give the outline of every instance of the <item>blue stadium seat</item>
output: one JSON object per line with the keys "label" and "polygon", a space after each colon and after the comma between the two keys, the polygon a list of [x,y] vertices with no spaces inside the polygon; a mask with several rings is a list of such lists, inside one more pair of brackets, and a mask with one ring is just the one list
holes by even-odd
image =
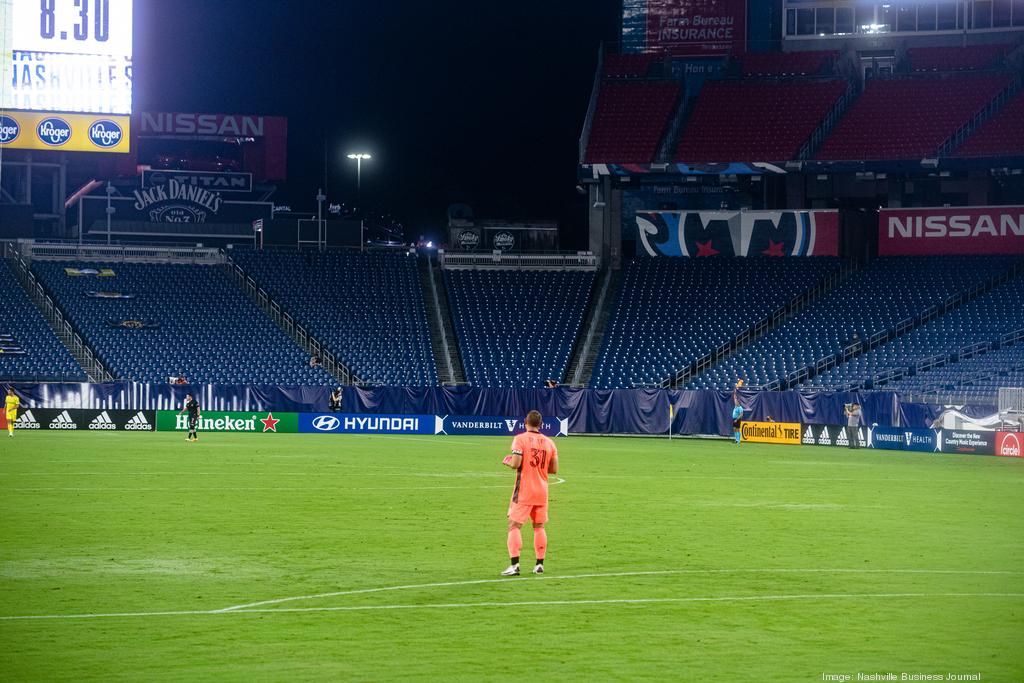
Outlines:
{"label": "blue stadium seat", "polygon": [[[846,347],[855,331],[863,339],[894,328],[900,322],[917,315],[957,294],[1007,270],[1014,261],[1011,257],[886,257],[877,259],[853,275],[840,286],[779,327],[715,366],[689,384],[689,388],[730,387],[736,377],[743,377],[749,386],[761,386],[780,379]],[[813,385],[843,388],[848,377],[840,371]]]}
{"label": "blue stadium seat", "polygon": [[791,258],[640,258],[626,264],[618,298],[614,303],[602,347],[595,366],[590,385],[596,388],[624,388],[659,384],[749,328],[821,281],[840,266],[840,259],[828,257]]}
{"label": "blue stadium seat", "polygon": [[586,272],[487,270],[447,270],[445,279],[456,332],[468,383],[480,386],[524,388],[543,386],[546,379],[562,380],[586,309],[595,274]]}
{"label": "blue stadium seat", "polygon": [[430,340],[424,300],[415,258],[403,253],[302,252],[282,249],[265,251],[235,250],[232,256],[236,262],[361,380],[370,384],[396,386],[435,386],[438,381]]}
{"label": "blue stadium seat", "polygon": [[8,263],[4,261],[0,265],[0,291],[4,292],[0,300],[0,334],[12,336],[13,342],[23,353],[0,353],[0,380],[13,381],[68,381],[77,382],[88,381],[87,375],[48,325],[42,314],[29,298],[18,282]]}
{"label": "blue stadium seat", "polygon": [[[334,384],[332,376],[321,368],[309,368],[307,355],[235,285],[221,268],[213,266],[157,264],[90,264],[36,261],[31,267],[107,368],[118,378],[149,382],[163,382],[182,373],[193,383],[220,383],[310,385]],[[97,269],[107,267],[115,270],[115,277],[68,277],[65,267],[86,267]],[[136,320],[159,323],[159,329],[129,329],[110,327],[106,321]],[[136,296],[132,299],[99,299],[87,297],[87,291],[115,291]]]}

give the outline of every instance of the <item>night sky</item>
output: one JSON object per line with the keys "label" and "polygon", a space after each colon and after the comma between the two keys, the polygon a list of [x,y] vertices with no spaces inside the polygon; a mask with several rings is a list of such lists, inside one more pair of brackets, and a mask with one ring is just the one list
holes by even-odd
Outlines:
{"label": "night sky", "polygon": [[298,210],[315,209],[314,194],[324,175],[324,139],[328,150],[327,187],[330,201],[351,202],[355,193],[355,166],[343,153],[364,148],[375,156],[363,166],[363,206],[402,218],[409,232],[436,232],[445,220],[445,208],[452,202],[468,202],[480,217],[556,218],[564,225],[563,246],[570,247],[585,225],[585,201],[574,191],[578,139],[590,94],[599,43],[617,40],[619,4],[616,0],[560,0],[553,3],[425,1],[148,0],[136,3],[135,46],[135,110],[281,115],[289,117],[289,180],[274,199]]}

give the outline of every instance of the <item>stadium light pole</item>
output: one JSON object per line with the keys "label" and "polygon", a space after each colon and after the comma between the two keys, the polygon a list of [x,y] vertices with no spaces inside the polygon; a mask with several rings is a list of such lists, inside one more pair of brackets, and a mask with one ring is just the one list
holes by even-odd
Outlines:
{"label": "stadium light pole", "polygon": [[373,156],[368,153],[349,153],[346,158],[355,160],[357,164],[357,201],[360,201],[361,189],[361,164],[363,160],[370,160]]}

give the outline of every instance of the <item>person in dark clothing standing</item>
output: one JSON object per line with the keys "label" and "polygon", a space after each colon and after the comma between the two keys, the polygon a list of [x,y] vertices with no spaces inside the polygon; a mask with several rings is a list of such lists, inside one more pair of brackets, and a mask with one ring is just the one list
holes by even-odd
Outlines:
{"label": "person in dark clothing standing", "polygon": [[185,440],[194,442],[198,440],[197,431],[198,423],[201,416],[201,410],[198,401],[193,398],[191,394],[186,394],[185,401],[182,410],[177,414],[180,415],[186,411],[188,415],[187,421],[188,427],[188,434]]}
{"label": "person in dark clothing standing", "polygon": [[338,412],[341,410],[342,398],[342,388],[340,386],[331,392],[329,399],[329,408],[331,412]]}

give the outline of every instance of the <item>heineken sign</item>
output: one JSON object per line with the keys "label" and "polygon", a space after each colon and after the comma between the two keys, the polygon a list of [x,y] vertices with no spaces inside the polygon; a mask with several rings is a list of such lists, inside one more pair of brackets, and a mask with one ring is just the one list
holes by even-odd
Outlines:
{"label": "heineken sign", "polygon": [[[200,432],[244,432],[267,433],[295,433],[299,430],[297,413],[289,412],[242,412],[202,411],[197,427]],[[186,413],[179,414],[175,411],[157,411],[157,431],[188,431],[188,417]]]}

